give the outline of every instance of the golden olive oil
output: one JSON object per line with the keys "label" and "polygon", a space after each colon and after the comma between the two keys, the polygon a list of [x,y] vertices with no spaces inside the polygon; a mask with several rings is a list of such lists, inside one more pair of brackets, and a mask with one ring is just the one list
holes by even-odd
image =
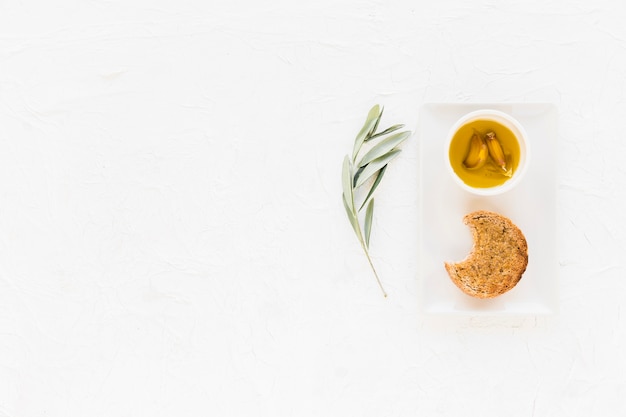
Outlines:
{"label": "golden olive oil", "polygon": [[500,185],[504,183],[512,177],[503,174],[502,168],[499,168],[491,158],[481,168],[468,170],[463,163],[469,151],[471,136],[477,131],[483,138],[490,131],[494,131],[501,144],[506,158],[507,167],[514,174],[519,164],[520,158],[520,148],[518,140],[512,131],[505,126],[497,122],[490,120],[481,120],[479,119],[465,124],[461,126],[451,140],[449,151],[449,157],[452,168],[458,177],[466,184],[471,187],[478,188],[488,188]]}

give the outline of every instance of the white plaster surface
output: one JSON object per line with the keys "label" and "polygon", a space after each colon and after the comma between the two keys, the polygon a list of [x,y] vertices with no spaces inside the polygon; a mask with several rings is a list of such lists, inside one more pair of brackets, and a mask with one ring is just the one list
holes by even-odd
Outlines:
{"label": "white plaster surface", "polygon": [[[497,1],[321,0],[312,2],[232,0],[60,0],[56,1],[0,0],[0,417],[229,416],[626,416],[626,202],[626,8],[621,1]],[[377,102],[385,106],[384,124],[403,123],[417,133],[420,107],[426,102],[542,102],[555,104],[558,112],[558,315],[543,317],[439,317],[420,313],[418,198],[419,136],[413,135],[379,187],[371,252],[390,297],[383,299],[341,207],[340,165],[368,109]]]}

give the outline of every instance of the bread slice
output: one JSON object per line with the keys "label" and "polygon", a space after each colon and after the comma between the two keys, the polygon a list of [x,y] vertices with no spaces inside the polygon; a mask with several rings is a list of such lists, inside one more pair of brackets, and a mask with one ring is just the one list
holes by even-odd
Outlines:
{"label": "bread slice", "polygon": [[520,280],[528,265],[528,249],[526,239],[518,227],[509,219],[497,213],[486,211],[478,211],[467,214],[462,221],[471,229],[474,242],[473,250],[462,262],[456,263],[445,262],[445,267],[454,284],[468,295],[479,298],[492,298],[511,290]]}

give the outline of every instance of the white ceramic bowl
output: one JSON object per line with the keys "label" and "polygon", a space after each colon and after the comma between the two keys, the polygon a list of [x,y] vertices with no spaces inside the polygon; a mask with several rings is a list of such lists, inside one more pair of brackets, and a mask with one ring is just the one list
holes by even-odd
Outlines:
{"label": "white ceramic bowl", "polygon": [[[476,195],[485,196],[491,196],[501,194],[514,188],[523,179],[528,167],[530,154],[526,132],[523,127],[518,121],[508,114],[497,110],[487,109],[473,111],[460,118],[451,128],[448,134],[446,152],[446,161],[448,169],[454,180],[460,187],[467,191]],[[484,120],[497,122],[511,130],[518,141],[520,149],[520,159],[517,168],[513,173],[512,177],[502,184],[497,186],[484,188],[474,187],[468,185],[456,174],[450,162],[449,153],[449,148],[452,140],[456,132],[464,125],[477,120]]]}

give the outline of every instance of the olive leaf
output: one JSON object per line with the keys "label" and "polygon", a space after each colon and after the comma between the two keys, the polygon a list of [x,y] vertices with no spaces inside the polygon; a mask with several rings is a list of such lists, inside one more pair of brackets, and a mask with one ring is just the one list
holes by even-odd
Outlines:
{"label": "olive leaf", "polygon": [[[411,132],[405,131],[389,136],[375,144],[356,162],[364,144],[383,137],[404,127],[402,124],[394,125],[380,132],[376,132],[382,118],[383,110],[379,105],[375,105],[369,111],[363,126],[355,138],[352,155],[345,155],[342,166],[342,202],[351,225],[359,241],[382,292],[385,297],[387,296],[369,253],[371,231],[372,231],[374,207],[374,193],[381,181],[390,161],[397,157],[401,151],[398,146],[410,136]],[[363,187],[374,174],[376,177],[357,210],[356,200],[361,201],[360,197],[368,187]],[[365,213],[363,227],[362,229],[359,214],[363,207],[367,207]]]}
{"label": "olive leaf", "polygon": [[344,207],[347,213],[347,215],[354,230],[357,235],[360,235],[360,231],[359,227],[358,220],[355,214],[349,207],[347,202],[346,201],[345,195],[343,195],[342,202],[343,200]]}
{"label": "olive leaf", "polygon": [[374,199],[372,199],[368,205],[366,210],[364,227],[365,233],[365,242],[368,249],[369,249],[369,244],[371,232],[373,214],[374,204]]}
{"label": "olive leaf", "polygon": [[372,129],[367,136],[366,135],[365,141],[368,141],[371,137],[372,134],[378,129],[379,123],[382,117],[384,111],[384,107],[380,107],[380,111],[374,125]]}
{"label": "olive leaf", "polygon": [[381,113],[380,108],[377,104],[370,109],[365,122],[362,128],[357,135],[355,139],[352,158],[355,159],[362,146],[366,139],[372,132],[377,123],[380,119]]}
{"label": "olive leaf", "polygon": [[367,141],[380,137],[393,132],[400,129],[404,127],[404,124],[397,124],[393,126],[389,128],[388,128],[382,132],[371,135],[367,138]]}
{"label": "olive leaf", "polygon": [[390,136],[377,144],[373,147],[363,156],[358,164],[359,167],[362,167],[369,163],[375,159],[380,157],[386,154],[409,137],[411,132],[402,132],[397,134]]}
{"label": "olive leaf", "polygon": [[352,183],[351,172],[351,165],[349,157],[346,155],[343,162],[342,171],[342,183],[344,200],[350,210],[354,212],[354,204]]}
{"label": "olive leaf", "polygon": [[393,149],[393,150],[382,156],[372,161],[366,165],[356,180],[355,188],[358,188],[366,182],[369,178],[386,165],[402,151],[399,149]]}
{"label": "olive leaf", "polygon": [[384,174],[386,170],[388,165],[386,165],[380,170],[379,170],[376,178],[368,193],[358,211],[361,211],[364,206],[369,202],[371,197],[372,197],[373,193],[378,186],[381,181]]}

